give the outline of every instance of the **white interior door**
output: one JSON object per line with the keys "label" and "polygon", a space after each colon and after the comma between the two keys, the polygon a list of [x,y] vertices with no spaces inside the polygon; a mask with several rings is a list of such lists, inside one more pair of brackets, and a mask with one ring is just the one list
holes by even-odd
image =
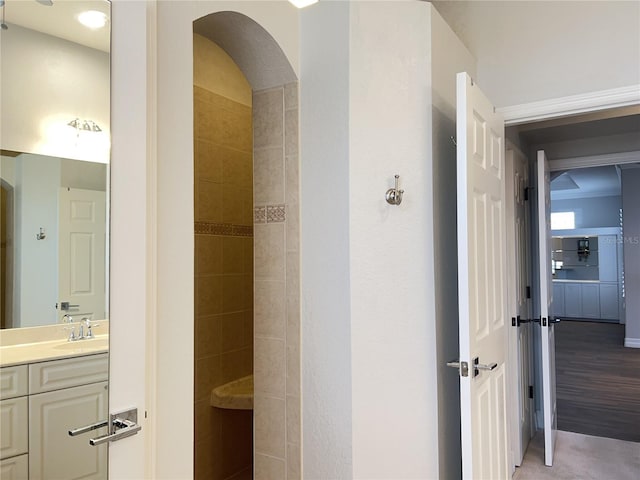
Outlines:
{"label": "white interior door", "polygon": [[459,321],[462,459],[463,479],[509,479],[506,405],[506,368],[507,346],[505,209],[504,121],[493,106],[465,72],[457,74],[457,154]]}
{"label": "white interior door", "polygon": [[[106,193],[101,191],[61,188],[59,194],[59,298],[59,322],[65,314],[75,316],[74,320],[80,320],[83,316],[92,319],[105,319],[106,278],[105,269],[106,219]],[[71,305],[69,309],[63,308],[63,301]]]}
{"label": "white interior door", "polygon": [[528,392],[531,383],[531,366],[532,344],[529,301],[527,295],[527,287],[529,283],[529,267],[528,260],[530,256],[528,217],[526,188],[530,185],[527,158],[520,152],[510,148],[506,152],[507,245],[508,253],[508,312],[511,316],[512,326],[509,335],[509,357],[515,360],[510,362],[509,375],[509,410],[511,438],[512,466],[520,466],[525,452],[533,433],[532,424],[532,400]]}
{"label": "white interior door", "polygon": [[545,438],[545,465],[552,467],[557,429],[556,400],[555,355],[554,323],[551,317],[552,289],[550,215],[550,182],[549,165],[544,151],[538,151],[537,159],[538,214],[540,290],[540,310],[543,395],[544,434]]}

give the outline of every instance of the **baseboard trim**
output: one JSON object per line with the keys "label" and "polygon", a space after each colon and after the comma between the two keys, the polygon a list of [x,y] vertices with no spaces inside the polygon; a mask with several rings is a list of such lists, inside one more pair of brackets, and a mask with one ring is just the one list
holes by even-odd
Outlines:
{"label": "baseboard trim", "polygon": [[640,348],[640,338],[632,338],[626,337],[624,341],[624,345],[625,347],[634,348]]}
{"label": "baseboard trim", "polygon": [[557,117],[573,115],[607,109],[640,104],[640,85],[630,85],[630,86],[563,97],[517,105],[498,108],[498,112],[502,113],[507,126],[544,120]]}

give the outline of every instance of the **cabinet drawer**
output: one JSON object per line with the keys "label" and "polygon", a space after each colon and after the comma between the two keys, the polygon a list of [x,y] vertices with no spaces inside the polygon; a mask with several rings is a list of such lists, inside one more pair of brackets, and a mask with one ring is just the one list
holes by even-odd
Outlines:
{"label": "cabinet drawer", "polygon": [[28,391],[28,369],[27,365],[18,365],[16,366],[0,368],[0,400],[27,395]]}
{"label": "cabinet drawer", "polygon": [[28,480],[28,454],[23,455],[6,459],[0,461],[0,477],[4,480]]}
{"label": "cabinet drawer", "polygon": [[2,424],[0,436],[0,459],[16,456],[22,454],[27,453],[28,449],[28,397],[22,397],[0,401],[0,424]]}
{"label": "cabinet drawer", "polygon": [[86,356],[47,362],[37,363],[29,365],[29,393],[34,394],[103,381],[108,380],[108,353]]}

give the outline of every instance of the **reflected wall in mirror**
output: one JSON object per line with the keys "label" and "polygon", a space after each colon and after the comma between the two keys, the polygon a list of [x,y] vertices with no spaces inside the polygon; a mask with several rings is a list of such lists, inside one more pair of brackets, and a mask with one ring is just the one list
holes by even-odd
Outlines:
{"label": "reflected wall in mirror", "polygon": [[[54,1],[50,7],[35,1],[6,0],[3,7],[6,26],[0,32],[0,135],[1,161],[0,234],[2,241],[0,256],[0,315],[2,328],[28,327],[59,323],[65,314],[80,318],[103,319],[108,317],[108,169],[110,150],[110,2],[101,0],[83,1]],[[79,23],[79,14],[88,11],[102,12],[105,23],[104,27],[90,28]]]}

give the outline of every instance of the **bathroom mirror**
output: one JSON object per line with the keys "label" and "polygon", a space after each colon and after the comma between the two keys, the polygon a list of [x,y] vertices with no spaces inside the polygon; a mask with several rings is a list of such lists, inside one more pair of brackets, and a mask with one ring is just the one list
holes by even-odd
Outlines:
{"label": "bathroom mirror", "polygon": [[107,0],[69,1],[4,0],[3,22],[0,40],[0,135],[1,161],[0,235],[2,240],[0,259],[0,309],[2,328],[29,327],[59,323],[65,314],[80,318],[103,319],[108,317],[108,189],[110,142],[110,4]]}

